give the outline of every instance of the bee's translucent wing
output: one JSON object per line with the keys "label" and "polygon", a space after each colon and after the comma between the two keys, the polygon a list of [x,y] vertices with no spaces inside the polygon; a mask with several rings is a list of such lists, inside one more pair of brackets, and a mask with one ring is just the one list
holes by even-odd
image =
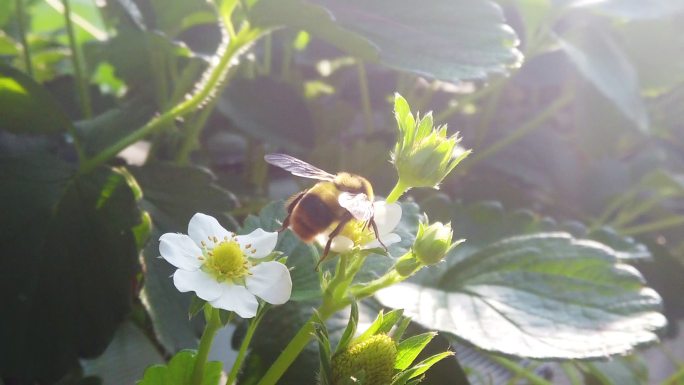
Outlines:
{"label": "bee's translucent wing", "polygon": [[370,220],[373,216],[373,202],[371,202],[366,194],[362,193],[357,193],[341,192],[338,198],[338,202],[340,206],[348,210],[354,217],[356,219],[363,222]]}
{"label": "bee's translucent wing", "polygon": [[296,176],[328,181],[334,181],[335,176],[303,161],[288,155],[275,153],[276,154],[267,154],[264,158],[267,163],[281,168],[291,173]]}

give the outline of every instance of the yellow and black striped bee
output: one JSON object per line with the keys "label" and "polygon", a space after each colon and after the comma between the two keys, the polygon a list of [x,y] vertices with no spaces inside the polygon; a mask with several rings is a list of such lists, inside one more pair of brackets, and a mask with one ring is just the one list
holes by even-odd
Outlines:
{"label": "yellow and black striped bee", "polygon": [[356,220],[364,223],[364,228],[369,226],[373,229],[376,239],[386,248],[380,239],[374,217],[373,203],[374,195],[371,184],[365,177],[345,172],[340,172],[335,175],[329,173],[303,161],[285,154],[269,154],[264,157],[267,163],[281,168],[297,176],[319,180],[313,187],[296,194],[287,202],[287,215],[279,232],[289,227],[304,242],[312,242],[318,234],[329,232],[329,237],[318,265],[326,258],[330,250],[332,241],[344,228],[349,221]]}

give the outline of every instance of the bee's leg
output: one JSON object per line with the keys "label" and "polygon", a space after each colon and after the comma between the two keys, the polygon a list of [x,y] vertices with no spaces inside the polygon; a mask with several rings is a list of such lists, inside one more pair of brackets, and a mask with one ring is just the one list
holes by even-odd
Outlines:
{"label": "bee's leg", "polygon": [[288,228],[290,223],[291,214],[295,207],[303,197],[307,191],[303,191],[294,195],[288,199],[287,204],[287,215],[283,221],[282,225],[278,231],[281,232]]}
{"label": "bee's leg", "polygon": [[329,235],[329,238],[324,248],[323,254],[317,263],[315,267],[315,271],[318,271],[318,268],[321,262],[326,259],[331,247],[331,244],[334,238],[343,230],[345,226],[353,217],[350,213],[346,213],[341,221]]}
{"label": "bee's leg", "polygon": [[388,248],[387,247],[382,241],[380,238],[378,229],[376,224],[374,218],[371,218],[369,221],[370,225],[371,225],[374,232],[375,236],[378,241],[382,246],[386,252],[388,252]]}

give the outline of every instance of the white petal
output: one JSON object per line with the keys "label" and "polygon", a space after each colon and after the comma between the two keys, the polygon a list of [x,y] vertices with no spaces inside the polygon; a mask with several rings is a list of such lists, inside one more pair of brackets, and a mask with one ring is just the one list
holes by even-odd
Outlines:
{"label": "white petal", "polygon": [[256,265],[250,269],[251,275],[246,278],[246,286],[249,291],[269,303],[278,305],[287,302],[290,298],[292,287],[292,283],[289,270],[284,264],[273,261],[269,261]]}
{"label": "white petal", "polygon": [[231,238],[233,234],[222,227],[214,217],[200,213],[196,213],[191,219],[188,226],[188,234],[193,241],[200,247],[203,240],[209,247],[213,246],[213,243],[209,243],[209,237],[213,238],[215,237],[220,240],[222,240],[226,237]]}
{"label": "white petal", "polygon": [[178,269],[173,276],[174,284],[179,291],[183,292],[194,291],[197,295],[199,297],[205,300],[210,301],[217,299],[222,293],[221,284],[218,282],[210,275],[201,270],[189,271]]}
{"label": "white petal", "polygon": [[350,251],[354,246],[354,242],[349,238],[345,236],[337,235],[332,241],[330,250],[335,252],[342,253]]}
{"label": "white petal", "polygon": [[210,302],[213,307],[233,311],[243,318],[251,318],[255,316],[258,308],[258,302],[255,296],[248,291],[246,287],[230,283],[221,283],[222,292],[220,297]]}
{"label": "white petal", "polygon": [[193,271],[198,269],[203,262],[197,258],[202,256],[202,250],[195,244],[191,238],[184,234],[170,233],[165,233],[160,238],[159,252],[164,259],[176,267],[181,269]]}
{"label": "white petal", "polygon": [[[251,258],[262,258],[268,255],[272,252],[276,245],[278,238],[277,232],[267,232],[260,228],[259,228],[249,233],[251,234],[237,236],[236,239],[245,253],[245,255]],[[246,251],[246,246],[250,245],[252,249]],[[251,250],[255,250],[254,254]]]}
{"label": "white petal", "polygon": [[374,209],[375,221],[380,235],[387,234],[393,231],[400,221],[402,214],[402,210],[400,205],[396,203],[392,203],[388,204],[384,201],[378,201],[374,203]]}
{"label": "white petal", "polygon": [[[401,241],[401,237],[397,234],[393,233],[388,233],[390,234],[385,234],[381,235],[380,239],[381,239],[385,246],[389,247],[391,245]],[[362,246],[363,249],[369,249],[383,247],[377,239],[375,239]]]}

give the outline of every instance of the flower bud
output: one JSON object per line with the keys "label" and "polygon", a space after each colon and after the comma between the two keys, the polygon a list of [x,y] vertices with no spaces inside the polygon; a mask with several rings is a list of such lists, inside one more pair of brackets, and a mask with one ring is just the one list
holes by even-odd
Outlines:
{"label": "flower bud", "polygon": [[398,94],[395,94],[395,115],[398,125],[399,133],[392,156],[392,161],[398,172],[400,181],[407,187],[432,187],[437,188],[442,181],[470,152],[459,145],[460,139],[457,134],[447,137],[447,129],[446,125],[435,128],[431,111],[423,117],[414,117],[406,100]]}
{"label": "flower bud", "polygon": [[384,334],[377,334],[351,346],[337,355],[332,359],[332,384],[335,385],[345,384],[350,377],[363,378],[363,384],[384,385],[390,385],[394,374],[394,366],[397,355],[397,346],[394,340]]}
{"label": "flower bud", "polygon": [[440,262],[453,247],[460,243],[460,241],[453,244],[451,242],[453,234],[450,224],[443,224],[439,221],[429,225],[420,222],[416,238],[413,247],[413,252],[416,258],[424,265],[432,265]]}

